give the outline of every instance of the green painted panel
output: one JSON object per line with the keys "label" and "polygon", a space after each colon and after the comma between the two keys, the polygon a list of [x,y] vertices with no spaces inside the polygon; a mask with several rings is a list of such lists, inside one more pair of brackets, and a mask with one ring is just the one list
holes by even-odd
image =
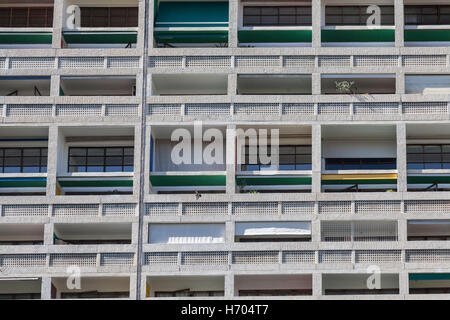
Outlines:
{"label": "green painted panel", "polygon": [[158,43],[228,43],[228,31],[155,31],[154,33],[155,39]]}
{"label": "green painted panel", "polygon": [[21,34],[13,33],[0,33],[0,44],[52,44],[52,33],[19,33]]}
{"label": "green painted panel", "polygon": [[38,178],[40,179],[16,179],[18,180],[10,179],[0,179],[0,188],[45,188],[46,186],[46,178],[42,179]]}
{"label": "green painted panel", "polygon": [[395,30],[322,30],[321,32],[322,42],[395,42]]}
{"label": "green painted panel", "polygon": [[407,179],[407,183],[410,184],[425,184],[444,183],[450,183],[450,176],[408,176]]}
{"label": "green painted panel", "polygon": [[87,32],[81,33],[73,33],[65,32],[63,35],[66,42],[70,44],[120,44],[137,43],[137,32],[110,33],[106,32],[102,33],[91,33]]}
{"label": "green painted panel", "polygon": [[210,25],[215,22],[228,24],[229,18],[229,2],[174,2],[170,2],[160,2],[158,12],[156,18],[156,27],[172,27],[177,23],[194,23],[195,25],[200,27]]}
{"label": "green painted panel", "polygon": [[414,274],[409,274],[409,280],[450,280],[450,273],[412,273]]}
{"label": "green painted panel", "polygon": [[405,30],[404,34],[405,40],[405,41],[410,42],[416,42],[439,41],[450,41],[450,30]]}
{"label": "green painted panel", "polygon": [[311,185],[312,180],[311,177],[267,177],[262,178],[236,178],[237,185],[242,186],[242,185],[255,186],[287,185]]}
{"label": "green painted panel", "polygon": [[238,38],[240,43],[287,43],[291,42],[298,43],[308,43],[312,41],[312,30],[242,30],[238,32]]}
{"label": "green painted panel", "polygon": [[58,181],[61,187],[132,187],[133,185],[133,181],[131,180],[100,180],[102,181],[96,180],[73,180],[67,181],[62,180],[64,181]]}
{"label": "green painted panel", "polygon": [[150,176],[150,181],[154,187],[166,187],[189,186],[226,186],[226,175],[199,175],[197,176]]}
{"label": "green painted panel", "polygon": [[322,184],[325,185],[343,185],[362,184],[367,185],[386,184],[396,184],[398,180],[394,179],[372,179],[368,180],[360,179],[357,179],[353,180],[322,180]]}

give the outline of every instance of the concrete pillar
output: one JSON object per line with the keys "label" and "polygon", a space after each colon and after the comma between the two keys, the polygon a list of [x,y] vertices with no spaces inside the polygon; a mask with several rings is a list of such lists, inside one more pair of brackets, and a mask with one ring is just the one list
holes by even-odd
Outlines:
{"label": "concrete pillar", "polygon": [[42,277],[41,286],[41,299],[43,300],[47,300],[51,299],[51,277]]}
{"label": "concrete pillar", "polygon": [[230,272],[225,274],[225,294],[225,299],[230,299],[234,297],[234,274]]}
{"label": "concrete pillar", "polygon": [[131,233],[132,231],[131,237],[132,235],[131,243],[134,244],[138,244],[139,230],[139,223],[137,222],[133,222],[132,224],[132,228]]}
{"label": "concrete pillar", "polygon": [[52,44],[52,48],[57,49],[61,48],[62,46],[62,31],[66,24],[66,15],[65,11],[66,11],[65,1],[63,0],[54,0],[53,26]]}
{"label": "concrete pillar", "polygon": [[404,0],[395,0],[394,2],[395,18],[395,46],[398,47],[403,47],[404,45]]}
{"label": "concrete pillar", "polygon": [[317,298],[318,297],[322,296],[322,274],[317,272],[314,272],[312,275],[312,295]]}
{"label": "concrete pillar", "polygon": [[136,300],[137,299],[136,294],[137,280],[137,276],[133,274],[131,275],[130,276],[130,285],[129,290],[130,294],[129,298],[132,300]]}
{"label": "concrete pillar", "polygon": [[228,194],[232,194],[236,193],[236,151],[236,125],[228,125],[226,133],[226,191]]}
{"label": "concrete pillar", "polygon": [[[156,47],[156,44],[154,40],[154,18],[156,14],[155,9],[157,10],[157,7],[154,7],[158,4],[157,0],[148,0],[149,4],[149,12],[148,17],[145,17],[145,21],[148,25],[148,40],[147,38],[148,44],[148,49],[150,50]],[[148,1],[146,0],[145,0],[141,2]]]}
{"label": "concrete pillar", "polygon": [[311,188],[313,193],[317,193],[321,192],[321,172],[322,152],[322,148],[321,143],[322,145],[321,130],[321,125],[316,124],[312,126],[312,184]]}
{"label": "concrete pillar", "polygon": [[407,192],[407,172],[406,143],[406,123],[398,123],[396,128],[397,136],[397,167],[398,175],[397,186],[398,192]]}
{"label": "concrete pillar", "polygon": [[312,18],[313,16],[312,23],[312,46],[313,48],[317,48],[321,47],[321,29],[323,23],[324,25],[324,20],[322,23],[322,9],[325,10],[322,7],[322,0],[313,0],[312,3]]}
{"label": "concrete pillar", "polygon": [[239,47],[238,46],[238,31],[239,9],[239,1],[237,0],[230,0],[229,3],[229,22],[228,43],[228,47],[233,48]]}
{"label": "concrete pillar", "polygon": [[[145,133],[144,133],[146,137],[145,152],[144,150],[145,154],[144,172],[144,176],[145,178],[143,182],[144,184],[144,194],[146,195],[153,192],[150,180],[150,176],[151,170],[150,164],[153,163],[153,159],[150,159],[151,154],[152,140],[152,127],[147,125],[146,128]],[[154,147],[154,140],[153,142],[153,149]]]}
{"label": "concrete pillar", "polygon": [[[146,18],[145,13],[145,4],[146,0],[139,0],[138,5],[138,25],[139,29],[138,33],[137,38],[136,48],[142,50],[144,47],[144,41],[145,37],[144,33],[145,25],[147,22],[150,26],[148,27],[153,26],[153,17],[152,15],[153,11],[152,7],[149,6],[149,16],[150,17]],[[152,2],[152,0],[149,1]]]}
{"label": "concrete pillar", "polygon": [[321,224],[320,220],[313,220],[311,223],[311,234],[312,242],[320,243],[319,242],[321,241]]}
{"label": "concrete pillar", "polygon": [[49,246],[54,244],[54,224],[52,223],[46,223],[44,226],[44,245],[45,245]]}
{"label": "concrete pillar", "polygon": [[402,95],[406,93],[405,82],[405,73],[401,71],[396,73],[396,92],[398,95]]}
{"label": "concrete pillar", "polygon": [[233,95],[234,97],[237,93],[237,74],[229,74],[228,77],[228,87],[227,94],[232,97]]}
{"label": "concrete pillar", "polygon": [[320,95],[321,93],[321,74],[319,73],[313,73],[312,76],[312,95]]}
{"label": "concrete pillar", "polygon": [[399,273],[399,294],[404,296],[409,294],[409,276],[408,272],[404,271]]}
{"label": "concrete pillar", "polygon": [[134,159],[134,167],[133,190],[133,195],[137,196],[138,195],[140,191],[141,173],[141,149],[143,141],[141,129],[141,125],[136,125],[134,129],[134,154],[135,158]]}
{"label": "concrete pillar", "polygon": [[59,151],[59,128],[54,125],[49,126],[48,145],[48,150],[47,177],[46,190],[47,196],[55,196],[57,193],[57,178]]}
{"label": "concrete pillar", "polygon": [[60,96],[61,84],[61,76],[59,75],[53,75],[51,76],[50,89],[50,96],[55,97],[56,97]]}

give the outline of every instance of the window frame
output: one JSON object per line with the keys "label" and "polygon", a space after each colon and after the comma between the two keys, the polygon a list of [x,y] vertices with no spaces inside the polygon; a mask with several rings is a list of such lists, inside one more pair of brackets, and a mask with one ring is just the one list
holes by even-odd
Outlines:
{"label": "window frame", "polygon": [[[396,170],[396,158],[325,158],[325,170],[329,171],[346,170]],[[362,166],[371,162],[372,161],[378,165],[382,165],[382,163],[387,162],[392,162],[395,166],[392,168],[373,168],[375,169],[363,168]],[[339,163],[334,165],[339,165],[342,167],[335,169],[337,168],[330,169],[328,161],[331,161],[331,159]],[[359,168],[345,168],[346,163],[354,163],[359,162]]]}
{"label": "window frame", "polygon": [[[1,10],[9,9],[9,21],[8,25],[2,25],[0,20],[0,27],[4,28],[53,28],[53,19],[54,19],[53,15],[54,7],[48,7],[42,6],[44,7],[0,7],[0,11]],[[32,17],[31,10],[45,9],[45,24],[40,26],[36,26],[30,25],[30,21]],[[26,21],[25,25],[21,25],[19,26],[13,25],[14,10],[23,10],[26,9],[27,11],[26,17]]]}
{"label": "window frame", "polygon": [[[371,15],[366,13],[369,6],[367,5],[342,6],[332,6],[334,5],[328,6],[328,4],[325,8],[325,26],[366,26],[366,22],[363,22],[363,18],[367,18]],[[381,23],[382,26],[395,26],[395,12],[391,13],[383,14],[383,8],[394,8],[394,6],[386,5],[382,5],[378,7],[380,7],[382,12],[381,15],[382,22],[387,17],[392,16],[393,24],[385,24]],[[344,8],[359,8],[359,14],[344,14],[343,12]],[[344,17],[359,17],[359,23],[352,23],[344,22]],[[327,17],[340,17],[340,23],[327,23]],[[327,14],[327,8],[334,9],[339,9],[340,13]]]}
{"label": "window frame", "polygon": [[[0,170],[2,174],[17,174],[38,173],[47,173],[48,161],[48,147],[0,147]],[[20,158],[20,165],[14,166],[6,166],[5,160],[9,158]],[[39,165],[24,165],[24,158],[39,158]],[[24,156],[24,150],[29,150],[31,149],[39,149],[39,156]],[[20,156],[6,156],[6,150],[20,150]],[[16,168],[17,166],[20,170],[20,172],[5,172],[5,168]],[[24,168],[33,168],[38,167],[38,172],[24,172]],[[43,149],[47,152],[44,156],[43,154]],[[43,162],[43,158],[46,158],[45,162]]]}
{"label": "window frame", "polygon": [[[80,24],[82,28],[138,28],[139,7],[81,7],[81,19]],[[123,10],[124,14],[123,18],[126,19],[124,25],[120,26],[111,26],[111,17],[112,19],[111,10],[119,9]],[[107,13],[105,14],[107,25],[98,26],[94,25],[94,21],[97,16],[95,12],[100,9],[105,9]],[[132,23],[134,15],[130,14],[133,10],[137,11],[136,19],[136,23]],[[82,24],[88,20],[89,21],[88,25]]]}
{"label": "window frame", "polygon": [[[78,146],[74,145],[68,147],[67,160],[67,173],[82,173],[99,172],[106,173],[129,172],[134,172],[134,146],[122,146],[124,145],[116,146]],[[111,165],[107,165],[107,161],[106,161],[108,157],[114,158],[115,157],[122,157],[120,168],[121,167],[121,171],[108,171],[105,169]],[[103,165],[89,165],[88,158],[98,158],[103,157]],[[84,158],[85,160],[84,165],[71,165],[71,157],[80,158]],[[85,149],[85,156],[79,156],[77,155],[71,156],[71,151],[74,149]],[[107,149],[122,149],[122,155],[107,155]],[[125,170],[125,167],[130,167],[130,165],[125,165],[125,157],[133,157],[133,162],[131,170]],[[103,149],[103,155],[89,155],[89,149]],[[88,168],[91,167],[103,167],[103,171],[89,171]],[[75,168],[84,167],[86,171],[71,171],[71,167]],[[125,149],[133,149],[133,155],[125,155]],[[112,167],[119,167],[118,165]]]}
{"label": "window frame", "polygon": [[[445,25],[441,23],[441,17],[443,14],[441,13],[442,9],[446,9],[450,10],[450,9],[450,5],[405,5],[405,9],[404,16],[405,24],[406,26],[423,25]],[[423,21],[423,17],[426,16],[436,16],[437,20],[437,24],[425,23]],[[407,16],[414,16],[419,18],[420,22],[415,24],[407,22]],[[409,14],[407,13],[408,9],[420,9],[420,15],[418,14]],[[437,9],[437,13],[435,14],[431,14],[425,13],[423,12],[427,9]],[[449,13],[445,14],[446,15],[450,16],[450,12],[449,10]]]}
{"label": "window frame", "polygon": [[[407,144],[406,157],[407,155],[407,170],[450,170],[450,161],[444,161],[443,156],[448,154],[450,159],[450,144],[444,144],[438,143],[436,144]],[[429,155],[435,155],[440,154],[440,162],[426,162],[424,156],[428,154]],[[431,153],[425,152],[425,146],[440,146],[440,153]],[[414,161],[409,161],[409,155],[422,155],[422,162]],[[409,152],[408,150],[410,146],[418,147],[419,145],[422,149],[422,152]],[[440,164],[440,168],[426,168],[426,164]],[[422,168],[410,168],[410,164],[422,164]],[[449,146],[449,152],[443,152],[443,146]],[[448,168],[444,168],[444,163],[448,163]]]}
{"label": "window frame", "polygon": [[[270,5],[266,6],[258,5],[243,5],[242,24],[243,27],[296,27],[294,26],[303,27],[308,27],[312,26],[312,6],[286,5]],[[280,23],[280,17],[288,17],[290,16],[295,17],[295,23],[291,24],[284,23]],[[266,24],[262,23],[262,17],[276,17],[277,23]],[[295,14],[286,14],[280,13],[280,9],[284,8],[295,8]],[[248,17],[259,17],[259,23],[246,23],[246,17],[248,20]],[[297,9],[309,8],[311,11],[311,15],[307,14],[297,13]],[[255,9],[259,9],[259,14],[246,14],[246,8]],[[262,9],[276,9],[277,13],[275,14],[263,14]],[[302,23],[297,21],[310,17],[311,23]]]}

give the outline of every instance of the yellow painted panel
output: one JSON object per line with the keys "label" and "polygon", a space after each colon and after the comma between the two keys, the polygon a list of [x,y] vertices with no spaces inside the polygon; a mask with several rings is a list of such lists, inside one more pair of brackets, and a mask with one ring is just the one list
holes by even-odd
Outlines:
{"label": "yellow painted panel", "polygon": [[322,180],[371,180],[390,179],[397,179],[398,175],[399,174],[393,173],[391,174],[323,174],[322,176]]}

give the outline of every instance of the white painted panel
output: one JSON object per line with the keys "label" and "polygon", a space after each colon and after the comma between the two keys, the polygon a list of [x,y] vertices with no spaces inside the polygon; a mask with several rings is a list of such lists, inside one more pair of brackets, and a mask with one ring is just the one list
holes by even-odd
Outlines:
{"label": "white painted panel", "polygon": [[185,243],[224,243],[225,228],[225,224],[152,224],[149,228],[149,243],[174,243],[178,244]]}
{"label": "white painted panel", "polygon": [[419,75],[415,76],[407,75],[405,78],[405,89],[407,94],[450,94],[450,76],[446,75],[438,75],[434,76],[424,75]]}
{"label": "white painted panel", "polygon": [[236,223],[235,230],[236,235],[241,236],[269,235],[311,235],[311,229],[310,222],[247,222],[244,223]]}

